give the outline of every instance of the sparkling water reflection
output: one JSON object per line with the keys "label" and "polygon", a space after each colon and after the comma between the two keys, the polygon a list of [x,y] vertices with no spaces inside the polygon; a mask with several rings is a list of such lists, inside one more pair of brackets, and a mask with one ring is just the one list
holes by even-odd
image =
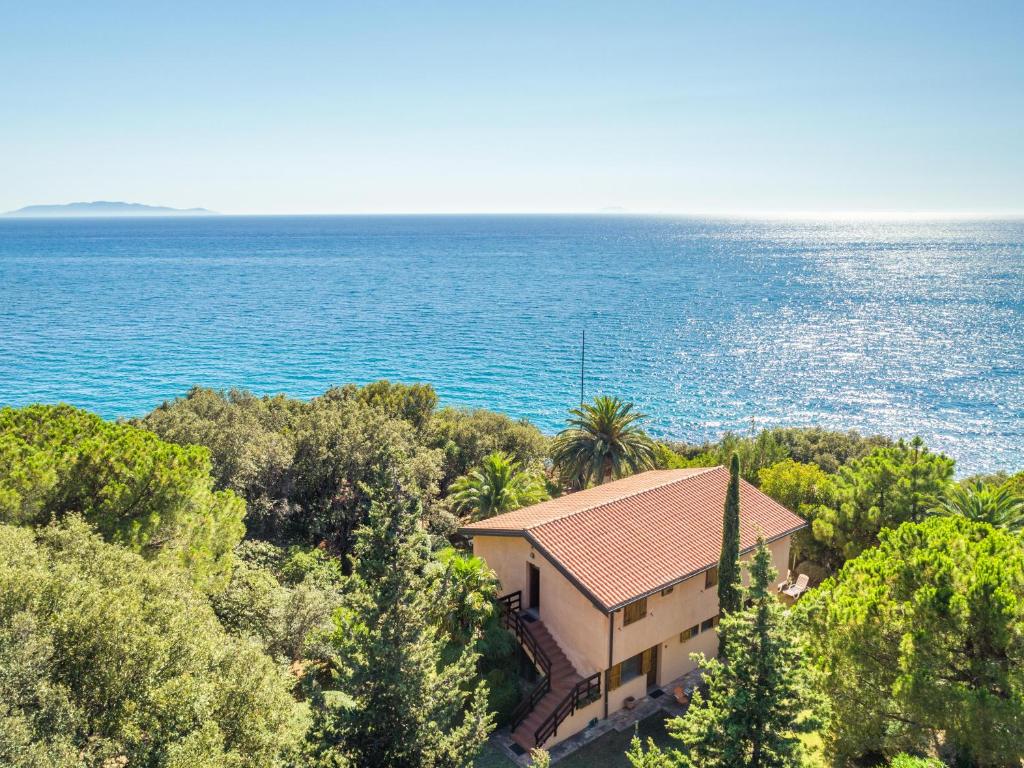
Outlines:
{"label": "sparkling water reflection", "polygon": [[737,221],[625,216],[280,217],[0,222],[0,403],[65,400],[111,417],[140,414],[196,384],[313,396],[332,384],[383,377],[431,381],[446,402],[496,408],[555,430],[578,397],[579,336],[588,329],[588,396],[601,391],[635,399],[651,416],[653,432],[694,441],[758,424],[815,424],[899,435],[920,434],[958,459],[960,472],[1024,466],[1024,221]]}

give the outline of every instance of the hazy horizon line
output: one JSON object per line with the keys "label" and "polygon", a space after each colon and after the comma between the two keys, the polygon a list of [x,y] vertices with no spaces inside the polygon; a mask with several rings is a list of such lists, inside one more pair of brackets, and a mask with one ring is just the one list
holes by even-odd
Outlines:
{"label": "hazy horizon line", "polygon": [[759,210],[743,211],[636,209],[617,208],[613,209],[569,209],[544,211],[532,210],[439,210],[435,211],[407,210],[277,212],[273,211],[246,211],[242,212],[206,209],[200,205],[176,210],[174,215],[161,214],[95,215],[43,215],[9,216],[22,209],[15,209],[0,214],[4,217],[41,219],[50,218],[190,218],[190,210],[207,210],[205,214],[196,214],[194,218],[281,216],[336,216],[340,217],[375,216],[526,216],[651,216],[689,218],[841,220],[942,220],[1009,219],[1024,218],[1024,211],[946,211],[938,210],[916,211],[894,210],[832,210],[828,211],[800,210]]}

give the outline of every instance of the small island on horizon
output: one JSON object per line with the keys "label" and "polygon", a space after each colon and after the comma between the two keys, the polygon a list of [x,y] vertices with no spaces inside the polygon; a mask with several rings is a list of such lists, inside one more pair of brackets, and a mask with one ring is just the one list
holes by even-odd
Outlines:
{"label": "small island on horizon", "polygon": [[31,205],[2,215],[12,217],[105,217],[128,216],[162,216],[217,215],[214,211],[199,207],[184,209],[180,209],[164,206],[153,206],[144,204],[115,201],[94,201],[90,202],[75,202],[64,204]]}

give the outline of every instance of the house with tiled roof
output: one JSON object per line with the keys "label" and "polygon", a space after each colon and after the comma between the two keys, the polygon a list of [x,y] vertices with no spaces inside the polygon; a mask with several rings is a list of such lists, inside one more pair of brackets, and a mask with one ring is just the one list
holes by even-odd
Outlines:
{"label": "house with tiled roof", "polygon": [[[722,543],[722,522],[729,472],[723,467],[648,471],[470,524],[460,530],[472,540],[474,553],[484,559],[500,580],[506,626],[515,634],[540,678],[512,717],[512,737],[521,747],[550,746],[574,734],[694,670],[693,652],[717,653],[717,567]],[[749,558],[760,535],[767,541],[776,568],[785,574],[793,534],[806,522],[743,480],[740,491],[740,557]]]}

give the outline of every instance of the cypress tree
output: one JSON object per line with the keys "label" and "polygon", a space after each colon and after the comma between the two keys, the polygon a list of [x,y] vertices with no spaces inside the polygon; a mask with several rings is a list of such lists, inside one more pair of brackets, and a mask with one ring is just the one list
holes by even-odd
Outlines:
{"label": "cypress tree", "polygon": [[419,505],[399,491],[391,499],[372,503],[367,525],[357,531],[353,557],[353,567],[344,604],[335,617],[335,630],[329,638],[340,660],[335,675],[338,690],[320,694],[314,702],[314,721],[310,736],[310,765],[320,767],[357,766],[361,768],[460,768],[470,766],[493,725],[487,709],[486,686],[476,681],[475,637],[452,653],[447,632],[430,619],[434,588],[425,570],[430,558],[428,540],[419,525]]}
{"label": "cypress tree", "polygon": [[[740,610],[742,601],[739,555],[740,542],[739,519],[739,487],[740,467],[738,455],[734,453],[731,460],[729,484],[724,509],[722,546],[718,569],[718,593],[719,607],[722,614],[734,613]],[[722,630],[720,629],[719,651],[724,650],[724,641],[721,636]]]}

